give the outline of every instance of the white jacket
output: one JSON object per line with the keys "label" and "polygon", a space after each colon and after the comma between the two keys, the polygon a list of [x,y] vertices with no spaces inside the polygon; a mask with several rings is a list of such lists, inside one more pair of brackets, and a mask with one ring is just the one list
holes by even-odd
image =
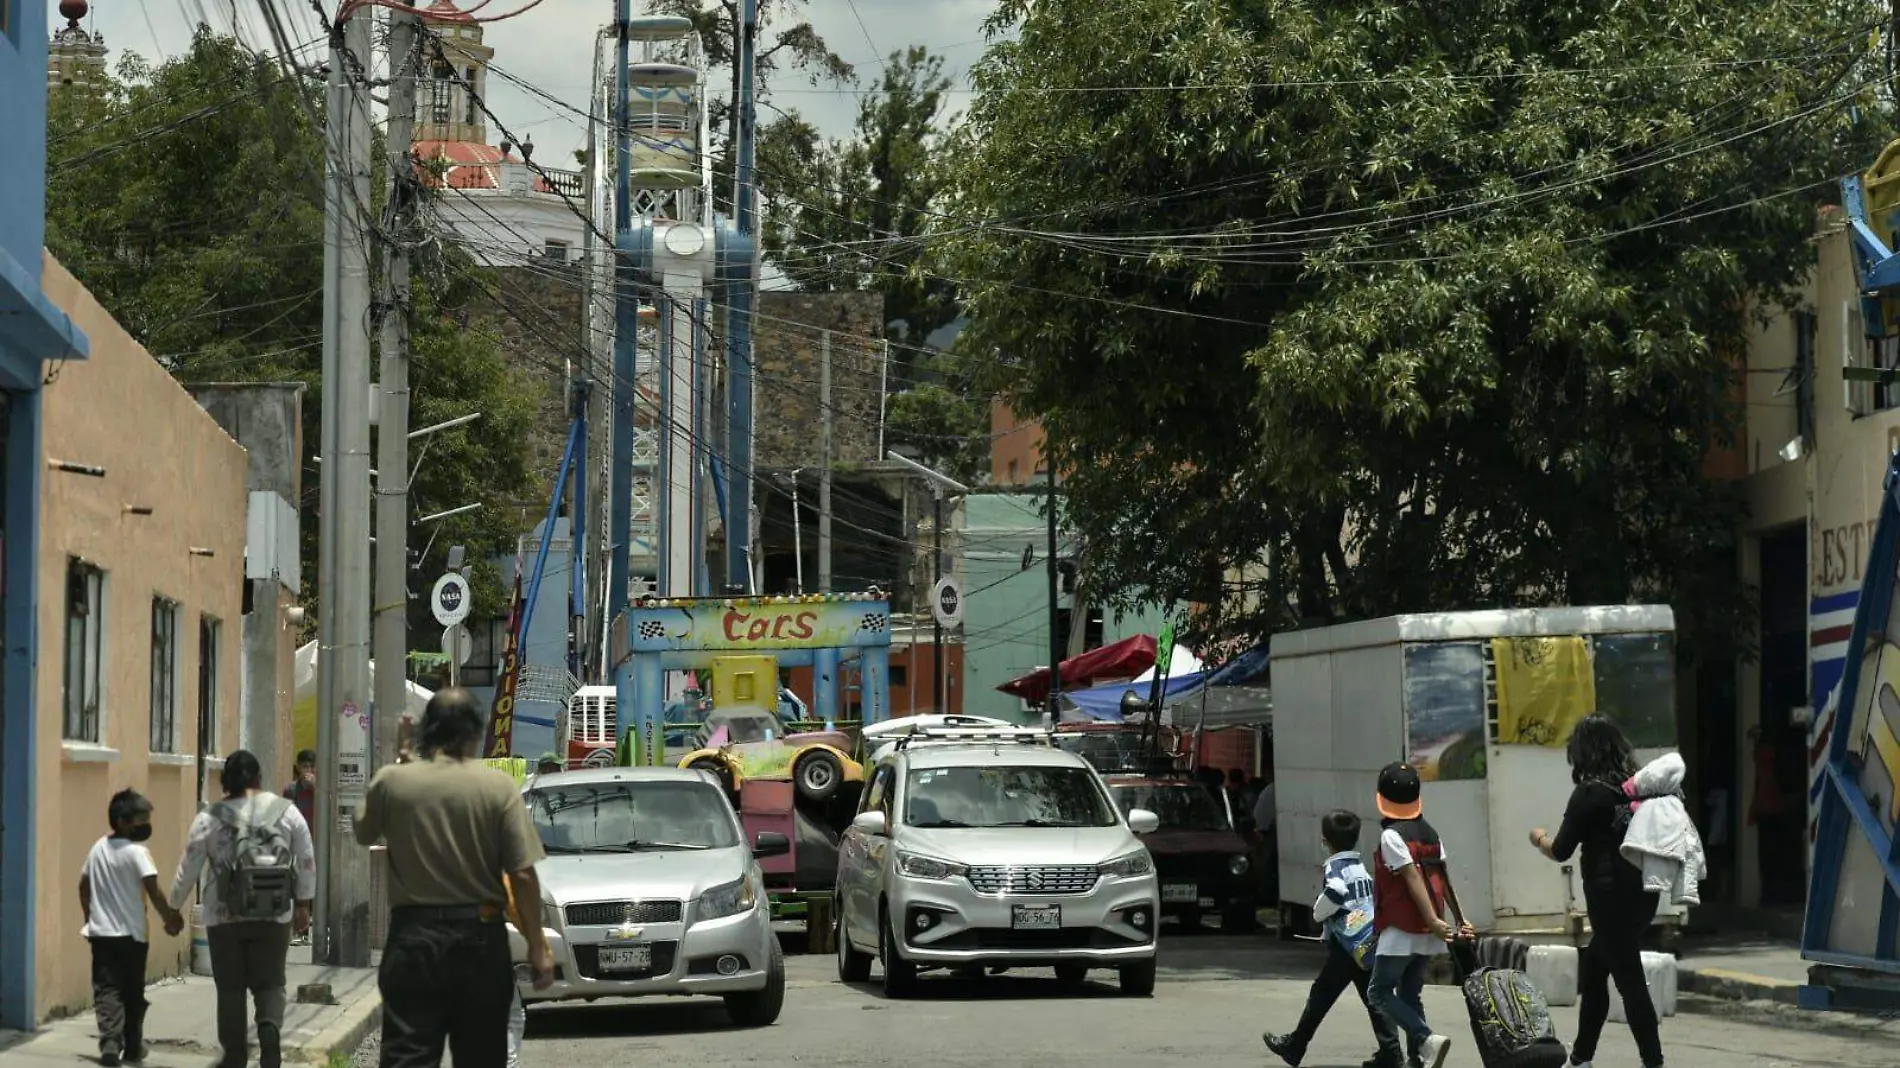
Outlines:
{"label": "white jacket", "polygon": [[1645,890],[1666,894],[1668,902],[1678,905],[1699,905],[1699,882],[1708,875],[1704,846],[1680,796],[1676,796],[1687,770],[1681,755],[1672,753],[1654,760],[1623,785],[1626,794],[1636,799],[1631,805],[1634,810],[1620,850],[1622,856],[1642,871]]}

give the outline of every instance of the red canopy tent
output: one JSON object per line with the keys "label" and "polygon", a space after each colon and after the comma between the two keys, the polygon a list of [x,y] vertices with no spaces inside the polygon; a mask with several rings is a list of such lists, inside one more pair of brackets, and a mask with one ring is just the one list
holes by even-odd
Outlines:
{"label": "red canopy tent", "polygon": [[[1060,680],[1064,690],[1088,688],[1099,678],[1133,678],[1154,666],[1157,658],[1157,642],[1153,636],[1141,634],[1072,657],[1060,663]],[[996,687],[999,691],[1019,697],[1033,704],[1041,704],[1047,700],[1051,679],[1049,668],[1043,668]]]}

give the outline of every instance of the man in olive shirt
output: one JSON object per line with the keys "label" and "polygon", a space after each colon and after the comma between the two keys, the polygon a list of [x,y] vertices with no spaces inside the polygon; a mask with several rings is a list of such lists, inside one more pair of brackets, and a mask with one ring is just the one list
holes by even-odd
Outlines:
{"label": "man in olive shirt", "polygon": [[[472,694],[462,688],[439,690],[427,705],[419,731],[424,758],[383,769],[373,778],[355,822],[355,836],[362,845],[386,844],[391,920],[378,976],[383,1002],[381,1068],[440,1068],[446,1040],[456,1068],[503,1068],[507,1055],[509,1010],[514,996],[514,977],[504,922],[509,893],[505,877],[523,902],[541,901],[534,864],[545,856],[513,780],[483,765],[477,757],[486,718]],[[540,923],[523,925],[536,989],[546,989],[553,981],[553,958]]]}

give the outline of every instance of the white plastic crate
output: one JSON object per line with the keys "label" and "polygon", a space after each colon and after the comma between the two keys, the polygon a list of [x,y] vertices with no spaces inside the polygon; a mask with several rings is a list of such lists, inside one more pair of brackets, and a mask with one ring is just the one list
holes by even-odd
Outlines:
{"label": "white plastic crate", "polygon": [[[1659,1017],[1670,1017],[1676,1014],[1679,984],[1677,959],[1671,954],[1644,951],[1642,958],[1645,978],[1652,1002]],[[1612,981],[1610,988],[1610,1000],[1609,1019],[1614,1022],[1627,1022],[1623,999]]]}
{"label": "white plastic crate", "polygon": [[1566,945],[1537,945],[1530,947],[1526,967],[1526,975],[1544,997],[1547,1004],[1553,1007],[1576,1006],[1579,996],[1579,952],[1575,947]]}

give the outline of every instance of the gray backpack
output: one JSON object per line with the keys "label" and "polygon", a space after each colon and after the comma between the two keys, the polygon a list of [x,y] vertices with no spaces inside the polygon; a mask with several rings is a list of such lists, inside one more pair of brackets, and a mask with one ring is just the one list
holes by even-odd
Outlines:
{"label": "gray backpack", "polygon": [[275,796],[247,819],[235,803],[225,802],[215,806],[219,820],[236,834],[231,857],[217,872],[221,901],[231,920],[239,922],[278,922],[294,905],[295,871],[291,847],[280,826],[292,802]]}

